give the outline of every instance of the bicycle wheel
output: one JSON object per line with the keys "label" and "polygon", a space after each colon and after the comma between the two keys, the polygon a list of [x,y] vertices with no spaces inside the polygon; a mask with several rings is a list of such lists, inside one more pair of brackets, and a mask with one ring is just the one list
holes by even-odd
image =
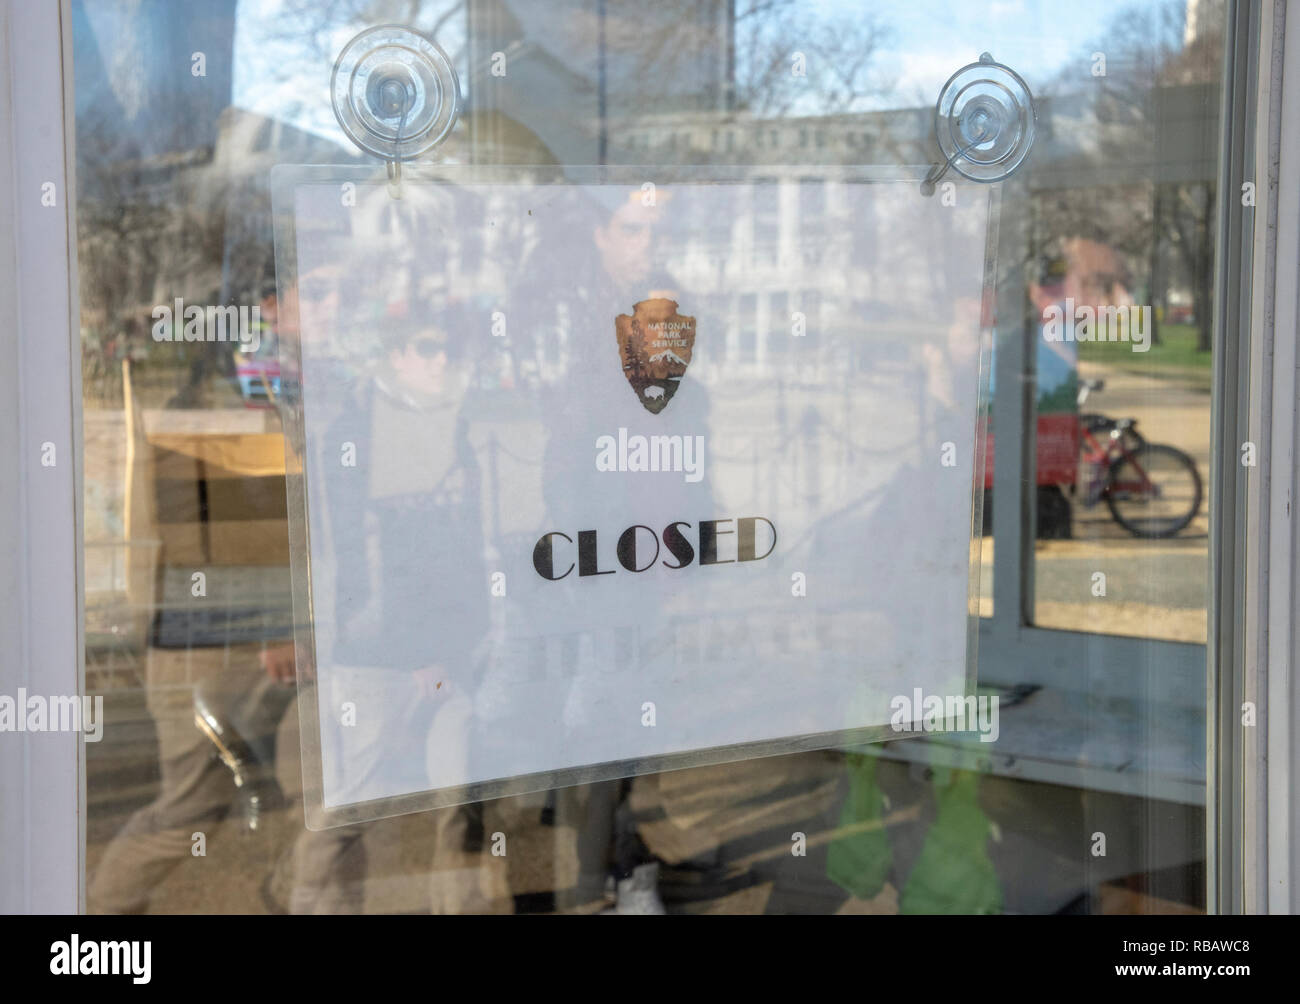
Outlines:
{"label": "bicycle wheel", "polygon": [[1136,537],[1159,538],[1172,536],[1187,526],[1199,511],[1203,494],[1202,483],[1194,461],[1185,453],[1171,446],[1145,443],[1136,450],[1127,451],[1111,464],[1105,491],[1107,505],[1114,520]]}

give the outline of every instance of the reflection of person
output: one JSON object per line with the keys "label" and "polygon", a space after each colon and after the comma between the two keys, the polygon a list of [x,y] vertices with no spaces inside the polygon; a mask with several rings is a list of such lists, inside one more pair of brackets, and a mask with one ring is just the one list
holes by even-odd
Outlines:
{"label": "reflection of person", "polygon": [[[151,803],[135,812],[109,844],[89,880],[87,906],[92,913],[144,913],[155,889],[178,865],[193,858],[196,834],[211,835],[212,828],[228,815],[239,797],[265,781],[266,761],[244,756],[250,742],[261,753],[277,736],[277,727],[292,692],[263,672],[258,659],[271,651],[283,652],[283,643],[267,646],[261,643],[191,645],[176,647],[151,646],[146,652],[146,701],[157,732],[160,791]],[[230,769],[216,757],[213,742],[195,726],[196,691],[227,726],[237,728],[241,743],[236,748],[226,735],[227,746],[238,757],[242,783],[238,788]]]}
{"label": "reflection of person", "polygon": [[[199,430],[183,443],[149,444],[155,526],[145,536],[162,539],[161,600],[145,659],[146,701],[157,732],[160,783],[157,798],[134,814],[110,843],[89,881],[88,906],[93,912],[136,912],[146,909],[153,890],[175,867],[192,858],[196,832],[211,838],[213,826],[242,802],[250,828],[270,806],[272,770],[286,796],[300,793],[297,706],[292,692],[297,674],[310,680],[311,666],[296,658],[287,551],[281,564],[272,563],[267,549],[284,548],[285,538],[264,528],[278,522],[283,533],[284,447],[275,434],[224,436],[219,413],[196,412],[192,420]],[[272,908],[306,912],[359,911],[364,861],[360,840],[339,839],[337,832],[302,831],[295,843],[287,903],[278,903],[270,881],[263,887]],[[310,330],[319,330],[340,306],[340,272],[330,266],[304,277],[302,289],[288,288],[283,311],[264,283],[264,320],[297,339],[299,313]],[[206,576],[206,597],[191,595],[191,574],[200,566]],[[172,403],[188,400],[203,389],[190,387]],[[203,510],[194,501],[206,487],[209,496]],[[214,490],[227,488],[238,478],[242,491]],[[290,422],[295,411],[286,407],[281,418]]]}
{"label": "reflection of person", "polygon": [[[482,580],[482,539],[478,529],[478,468],[466,438],[462,410],[467,384],[466,337],[451,304],[406,303],[404,315],[390,318],[381,329],[382,357],[366,372],[341,347],[346,318],[340,315],[342,274],[330,265],[305,275],[295,298],[303,337],[316,339],[315,357],[330,359],[325,378],[345,405],[333,404],[318,464],[331,471],[326,498],[331,550],[338,561],[333,600],[338,630],[317,700],[329,708],[349,701],[363,709],[352,726],[321,737],[341,751],[341,786],[357,790],[376,782],[403,790],[426,789],[425,756],[429,730],[464,710],[473,644],[485,629],[485,599],[471,588],[432,597],[424,585],[438,581],[473,582]],[[289,908],[294,913],[360,912],[367,859],[364,824],[301,832],[294,849]],[[271,652],[265,661],[267,672],[292,678],[291,652]],[[433,814],[441,842],[449,825],[466,823],[458,809]],[[338,471],[340,445],[350,448],[356,466]],[[484,909],[486,904],[472,895],[462,896],[464,909]]]}
{"label": "reflection of person", "polygon": [[[286,550],[281,565],[268,557],[268,550],[283,549],[284,539],[264,528],[283,517],[283,446],[275,434],[233,435],[219,412],[193,411],[187,424],[194,432],[162,435],[142,443],[149,501],[133,499],[133,532],[161,542],[156,607],[145,657],[145,699],[157,733],[160,789],[151,803],[135,812],[107,847],[88,884],[88,907],[95,912],[135,912],[145,910],[156,887],[174,868],[195,856],[195,834],[205,835],[240,802],[249,828],[260,826],[270,793],[272,760],[283,755],[293,676],[292,613]],[[173,399],[172,406],[199,399],[205,388],[192,382]],[[203,590],[193,592],[195,569],[203,569]],[[213,372],[197,366],[190,377],[200,380]]]}
{"label": "reflection of person", "polygon": [[[642,299],[657,295],[671,295],[676,285],[665,273],[656,273],[654,268],[658,249],[656,231],[663,210],[657,198],[650,203],[640,192],[632,192],[621,198],[615,197],[613,209],[592,231],[593,245],[599,254],[601,269],[593,278],[594,284],[608,283]],[[622,194],[624,190],[616,187],[613,192]],[[670,193],[662,193],[663,199]]]}
{"label": "reflection of person", "polygon": [[[449,311],[416,304],[405,317],[392,320],[382,333],[384,356],[369,378],[356,388],[351,407],[333,421],[323,439],[321,463],[333,465],[326,486],[331,549],[337,564],[332,596],[337,630],[319,698],[330,709],[351,702],[367,708],[348,728],[336,728],[321,740],[335,751],[337,796],[345,801],[376,797],[378,791],[407,792],[455,784],[473,750],[456,744],[476,686],[475,650],[487,632],[487,583],[480,515],[480,471],[469,441],[463,407],[469,382],[466,337]],[[470,825],[465,809],[434,812],[439,846],[455,840],[450,831]],[[496,907],[470,889],[457,909],[482,910]],[[354,450],[355,468],[339,468],[339,449]],[[435,910],[448,907],[446,889],[436,891]],[[435,731],[440,762],[427,762]],[[361,827],[342,827],[341,840],[361,833]]]}
{"label": "reflection of person", "polygon": [[[540,244],[522,271],[527,278],[516,288],[516,316],[529,316],[532,343],[524,355],[542,359],[539,391],[546,437],[542,467],[546,528],[583,526],[593,497],[611,514],[645,513],[648,500],[667,513],[706,511],[708,489],[702,485],[685,489],[680,475],[655,481],[649,497],[645,481],[597,471],[588,452],[574,450],[574,443],[592,444],[601,435],[616,432],[618,423],[594,409],[587,388],[616,386],[634,411],[624,422],[648,417],[623,374],[614,318],[633,313],[636,303],[654,298],[680,299],[679,283],[660,266],[665,253],[660,228],[672,205],[670,192],[659,192],[653,203],[639,191],[613,185],[575,190],[571,219],[588,221],[590,243],[566,240],[562,248]],[[618,912],[663,912],[657,889],[658,864],[638,836],[629,801],[634,779],[565,788],[556,792],[555,823],[575,828],[579,873],[574,888],[557,898],[560,909],[582,909],[602,899],[608,874],[614,877]],[[582,609],[564,607],[582,594],[558,589],[550,600],[558,605],[550,622],[571,625],[591,639],[591,646],[573,644],[574,652],[616,651],[627,631],[593,624]],[[698,435],[708,432],[707,398],[698,386],[677,395],[659,421]],[[608,679],[609,667],[588,666],[575,654],[569,704],[582,706],[586,688]],[[653,619],[653,611],[642,609],[642,621]]]}
{"label": "reflection of person", "polygon": [[1077,376],[1078,357],[1076,343],[1072,341],[1054,341],[1043,337],[1041,326],[1045,313],[1054,306],[1063,308],[1073,285],[1069,280],[1066,261],[1058,256],[1045,261],[1038,281],[1029,283],[1030,300],[1037,314],[1040,327],[1036,350],[1037,384],[1041,392],[1067,384],[1072,388]]}
{"label": "reflection of person", "polygon": [[[1104,307],[1131,303],[1117,251],[1105,243],[1082,237],[1073,237],[1058,243],[1052,252],[1044,257],[1038,280],[1028,285],[1036,334],[1036,379],[1038,515],[1037,535],[1041,538],[1072,536],[1072,510],[1062,487],[1075,484],[1079,459],[1078,390],[1078,346],[1074,336],[1106,338],[1119,332],[1099,329]],[[1076,329],[1076,315],[1086,318],[1089,311],[1096,320],[1087,330]]]}
{"label": "reflection of person", "polygon": [[[355,449],[356,473],[333,474],[328,481],[329,518],[338,573],[336,587],[338,631],[332,658],[335,665],[363,669],[372,680],[381,670],[399,678],[414,698],[465,680],[473,647],[486,628],[486,600],[473,589],[450,588],[430,596],[429,581],[482,582],[483,544],[479,521],[479,473],[461,412],[466,383],[459,369],[463,335],[455,339],[428,314],[399,321],[385,333],[385,357],[368,382],[359,388],[352,408],[335,420],[325,438],[325,449],[337,453],[341,443]],[[358,781],[356,761],[349,761],[349,781]]]}
{"label": "reflection of person", "polygon": [[1058,251],[1044,257],[1038,279],[1029,283],[1029,296],[1036,315],[1039,332],[1036,360],[1040,403],[1057,388],[1068,387],[1065,397],[1068,404],[1073,401],[1078,364],[1077,342],[1071,337],[1051,338],[1047,336],[1048,312],[1056,307],[1064,325],[1073,326],[1076,318],[1066,309],[1072,306],[1075,312],[1087,307],[1098,320],[1092,327],[1091,337],[1106,336],[1098,327],[1103,308],[1125,306],[1132,303],[1125,269],[1116,250],[1108,244],[1082,237],[1073,237],[1060,242]]}

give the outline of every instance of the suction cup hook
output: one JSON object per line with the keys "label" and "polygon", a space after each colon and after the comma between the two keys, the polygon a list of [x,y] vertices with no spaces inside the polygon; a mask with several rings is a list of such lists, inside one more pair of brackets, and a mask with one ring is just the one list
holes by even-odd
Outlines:
{"label": "suction cup hook", "polygon": [[332,108],[346,135],[362,150],[386,161],[390,194],[401,198],[401,162],[422,155],[444,141],[451,132],[458,117],[461,97],[458,77],[449,57],[434,40],[413,29],[398,25],[383,25],[362,31],[344,46],[334,64],[331,80]]}
{"label": "suction cup hook", "polygon": [[1003,180],[1015,172],[1027,157],[1035,138],[1036,113],[1030,88],[1020,76],[985,52],[976,63],[968,64],[953,74],[941,90],[935,109],[935,135],[945,160],[931,169],[921,186],[923,195],[932,195],[938,182],[950,168],[970,180],[987,183]]}

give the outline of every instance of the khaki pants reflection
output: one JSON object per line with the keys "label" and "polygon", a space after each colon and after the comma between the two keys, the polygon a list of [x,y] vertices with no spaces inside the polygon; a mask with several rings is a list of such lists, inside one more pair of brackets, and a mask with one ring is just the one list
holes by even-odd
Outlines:
{"label": "khaki pants reflection", "polygon": [[[208,833],[235,807],[238,794],[228,769],[214,757],[214,745],[194,726],[194,689],[200,685],[211,701],[262,735],[276,735],[275,774],[286,797],[294,803],[287,816],[297,831],[285,874],[284,895],[276,895],[292,913],[359,913],[364,910],[367,854],[364,836],[371,823],[311,832],[302,827],[298,705],[296,698],[280,713],[282,702],[272,699],[279,686],[269,679],[259,663],[260,644],[188,649],[149,649],[146,661],[146,703],[157,729],[160,790],[152,803],[135,812],[107,846],[88,885],[88,906],[91,913],[132,913],[145,911],[155,890],[176,868],[192,858],[193,833]],[[506,858],[491,855],[492,833],[518,834],[522,815],[512,798],[483,805],[484,842],[481,851],[464,850],[471,816],[459,806],[429,812],[429,907],[433,913],[508,913],[514,910]],[[435,717],[434,729],[465,731],[473,708],[462,696],[448,701]],[[592,865],[591,895],[598,895],[603,881],[603,867]],[[600,833],[586,856],[601,859],[606,837]],[[199,896],[214,878],[206,872],[196,886]],[[380,730],[363,745],[382,745],[384,736]],[[187,909],[203,910],[203,900],[184,903]],[[385,909],[381,890],[371,909]],[[607,807],[594,815],[602,823],[609,811]],[[352,750],[364,759],[367,749]]]}
{"label": "khaki pants reflection", "polygon": [[[139,912],[146,909],[154,889],[192,853],[193,836],[226,817],[238,794],[228,769],[213,757],[213,745],[194,725],[193,691],[199,685],[216,704],[262,735],[277,734],[277,772],[287,795],[299,794],[296,702],[291,702],[278,723],[270,717],[283,703],[269,699],[277,685],[267,677],[259,662],[260,644],[181,650],[149,649],[146,662],[146,703],[157,727],[160,792],[153,802],[134,813],[107,848],[88,886],[88,908],[95,913]],[[294,849],[292,909],[307,912],[360,911],[365,855],[356,827],[319,833],[303,830]]]}

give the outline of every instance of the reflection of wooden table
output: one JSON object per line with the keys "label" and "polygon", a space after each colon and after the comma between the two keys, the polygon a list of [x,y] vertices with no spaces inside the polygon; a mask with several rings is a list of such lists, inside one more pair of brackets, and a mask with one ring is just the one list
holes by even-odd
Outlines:
{"label": "reflection of wooden table", "polygon": [[159,409],[128,411],[128,446],[124,529],[126,540],[130,546],[129,603],[143,618],[164,607],[174,606],[190,599],[188,583],[193,572],[203,571],[212,614],[231,607],[263,602],[277,610],[288,602],[289,551],[285,475],[301,473],[301,463],[295,458],[286,465],[285,442],[277,412],[245,409],[205,410]]}
{"label": "reflection of wooden table", "polygon": [[163,564],[288,565],[288,538],[284,480],[287,473],[301,474],[301,463],[294,457],[291,470],[286,464],[284,438],[279,429],[278,415],[265,411],[156,411],[144,411],[134,435],[134,455],[129,471],[127,538],[145,533],[161,541]]}
{"label": "reflection of wooden table", "polygon": [[[224,476],[243,476],[250,477],[273,476],[283,477],[287,473],[283,436],[279,433],[169,433],[161,432],[147,436],[147,441],[156,447],[189,457],[218,472],[226,472]],[[294,456],[292,473],[301,473],[301,462]]]}

